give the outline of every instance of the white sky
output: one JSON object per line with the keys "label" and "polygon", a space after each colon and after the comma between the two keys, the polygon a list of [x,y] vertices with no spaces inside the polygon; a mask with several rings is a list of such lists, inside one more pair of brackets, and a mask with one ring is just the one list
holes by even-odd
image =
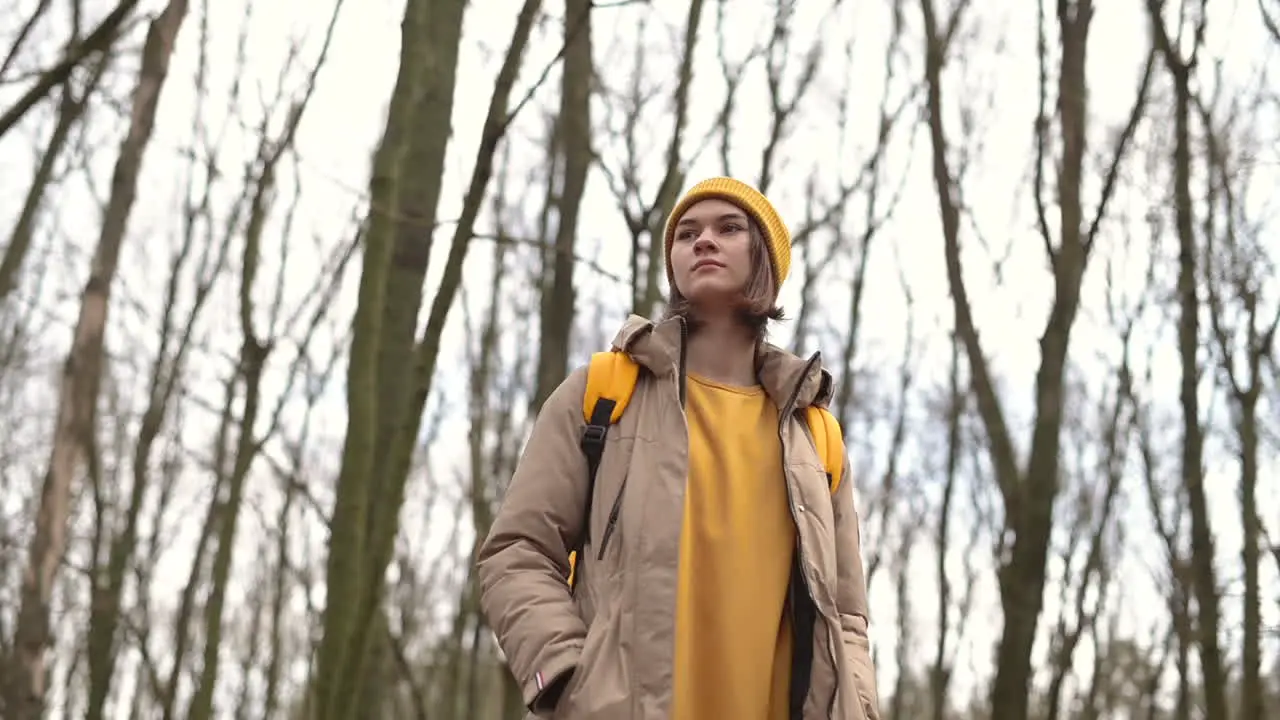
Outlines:
{"label": "white sky", "polygon": [[[964,55],[953,62],[947,102],[953,108],[970,97],[977,104],[982,146],[964,192],[993,255],[1008,255],[1001,278],[995,279],[970,225],[964,228],[970,291],[1019,447],[1027,445],[1032,382],[1049,283],[1027,196],[1035,102],[1034,3],[992,4],[971,15]],[[387,100],[396,74],[401,2],[348,2],[300,135],[298,172],[286,171],[281,204],[300,186],[303,199],[292,230],[285,294],[296,306],[361,212],[370,156],[381,133]],[[850,443],[869,504],[880,476],[908,316],[899,281],[900,272],[914,297],[918,379],[909,410],[913,429],[926,422],[921,388],[945,383],[950,306],[926,135],[911,138],[903,125],[890,153],[887,186],[905,183],[896,213],[878,236],[867,293],[861,372],[871,377],[864,398],[885,407],[875,425],[850,429]],[[828,3],[802,3],[794,31],[801,49],[820,31],[827,42],[823,68],[783,147],[771,198],[794,227],[805,214],[805,181],[816,166],[820,193],[829,198],[841,172],[855,173],[873,139],[889,16],[888,4],[846,3],[835,18],[821,17]],[[150,325],[161,299],[183,186],[182,155],[190,140],[198,18],[194,7],[179,42],[121,267],[111,345],[120,355],[131,352],[135,327]],[[515,3],[479,0],[469,8],[440,220],[457,218],[498,63],[510,36]],[[1093,23],[1089,71],[1093,147],[1105,154],[1132,101],[1147,38],[1141,1],[1099,3]],[[1116,343],[1104,310],[1103,267],[1108,258],[1124,261],[1121,212],[1128,214],[1135,239],[1123,278],[1131,285],[1143,277],[1144,214],[1166,187],[1121,188],[1086,284],[1085,304],[1073,337],[1073,357],[1097,389]],[[39,301],[54,310],[45,346],[57,354],[64,348],[98,220],[88,188],[79,179],[62,187],[57,212],[44,221],[61,232],[54,256],[76,272],[55,274]],[[255,4],[247,57],[251,75],[266,87],[246,86],[244,112],[251,133],[259,95],[271,97],[290,38],[305,32],[308,60],[318,49],[330,5]],[[1221,582],[1229,584],[1224,607],[1229,652],[1238,641],[1239,543],[1235,472],[1229,448],[1217,438],[1205,449]],[[1127,618],[1144,639],[1154,602],[1150,568],[1161,564],[1139,483],[1128,481],[1125,524],[1133,547],[1121,568]],[[1265,45],[1253,1],[1215,4],[1208,58],[1223,58],[1225,77],[1240,79],[1260,63]],[[599,265],[617,276],[627,276],[625,231],[604,178],[593,168],[580,226],[581,254],[599,253]],[[215,405],[238,338],[233,284],[227,284],[204,320],[210,350],[199,353],[200,398]],[[597,10],[595,48],[603,79],[611,88],[625,89],[642,6]],[[767,129],[767,102],[758,64],[740,92],[734,127],[734,173],[753,180]],[[687,8],[674,0],[654,0],[645,40],[650,52],[644,77],[668,95]],[[715,54],[715,3],[709,3],[702,21],[688,137],[703,138],[724,91]],[[991,644],[998,635],[1000,607],[988,572],[973,614],[955,690],[970,690],[974,675],[987,676]],[[46,111],[0,145],[0,217],[14,218],[28,181],[32,136],[44,137]],[[195,536],[208,476],[192,473],[184,501],[195,509],[180,520],[157,592],[161,607],[173,603],[189,569],[188,541]],[[515,182],[539,165],[545,108],[554,107],[559,75],[554,72],[512,129]],[[584,267],[578,269],[580,311],[588,319],[602,312],[606,326],[578,330],[606,340],[625,309],[629,289]],[[244,515],[238,561],[241,581],[250,585],[263,521],[272,522],[278,487],[260,464],[251,489],[258,510]],[[335,472],[344,424],[341,384],[333,384],[316,419],[319,447],[311,482],[324,487]],[[218,3],[211,16],[211,85],[224,91],[234,72],[235,41],[244,2]],[[872,588],[873,634],[882,659],[882,694],[891,688],[896,611],[891,575],[881,571]],[[931,655],[936,593],[929,547],[918,545],[914,567],[917,664]],[[460,299],[450,324],[435,388],[461,413],[465,346]],[[909,481],[936,499],[938,437],[915,432],[905,448]],[[445,423],[431,460],[438,481],[464,472],[466,422]],[[818,321],[840,330],[847,307],[849,263],[840,260],[820,288]],[[1166,412],[1176,410],[1177,356],[1166,328],[1155,356],[1152,399]],[[659,182],[670,118],[664,98],[647,111],[647,193]],[[94,194],[102,198],[123,124],[97,120],[92,131]],[[736,3],[728,24],[733,53],[744,53],[772,13],[768,3]],[[835,94],[844,85],[843,44],[854,35],[854,114],[847,147],[840,149],[835,126]],[[515,97],[520,97],[560,47],[558,19],[536,32]],[[920,24],[917,3],[906,2],[908,59],[891,91],[896,99],[919,74]],[[252,135],[232,128],[223,154],[228,181],[219,200],[225,210],[243,161],[252,155]],[[477,309],[488,288],[490,246],[478,240],[472,247],[464,286]],[[449,508],[425,509],[417,492],[403,523],[447,530],[455,518]],[[357,266],[353,266],[321,344],[331,343],[350,319]],[[183,435],[206,449],[215,417],[190,413]],[[1274,187],[1276,157],[1273,149],[1258,156],[1256,188]],[[723,171],[711,146],[689,173],[690,181]],[[268,248],[260,295],[266,303],[279,260],[278,247]],[[1275,147],[1275,111],[1259,110],[1261,147]],[[783,303],[795,315],[801,282],[798,269],[783,291]],[[834,333],[814,342],[834,364],[840,340]],[[136,378],[123,369],[116,381],[140,389],[148,366],[138,362]],[[893,541],[872,524],[863,533],[867,545]],[[1095,202],[1099,181],[1096,162],[1087,181],[1087,204]],[[444,262],[443,250],[432,257],[429,298]],[[615,167],[619,150],[598,134],[598,147]],[[270,394],[279,393],[287,354],[281,351]],[[533,236],[536,218],[526,212],[516,233]],[[1126,176],[1141,182],[1144,157],[1136,155]],[[1056,621],[1056,598],[1051,591],[1043,624]],[[595,348],[595,340],[573,347],[578,361]],[[952,109],[948,128],[959,143],[959,117]],[[15,89],[0,85],[0,106],[10,103]],[[324,541],[314,526],[298,545]],[[224,100],[209,101],[215,126]],[[437,233],[437,245],[447,245],[451,224]],[[1135,349],[1140,357],[1156,336],[1149,335]],[[791,331],[783,325],[776,338],[789,345]],[[1263,508],[1276,508],[1274,485]],[[0,33],[13,21],[0,11]],[[1267,566],[1264,581],[1275,583],[1274,567]],[[606,120],[597,101],[593,122]],[[1280,622],[1271,604],[1266,623]],[[286,82],[299,88],[302,72]],[[478,230],[493,226],[486,213]]]}

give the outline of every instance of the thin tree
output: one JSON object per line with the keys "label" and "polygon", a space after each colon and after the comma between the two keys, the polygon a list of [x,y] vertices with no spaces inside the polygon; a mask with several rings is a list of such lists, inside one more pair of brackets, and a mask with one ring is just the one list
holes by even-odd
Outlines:
{"label": "thin tree", "polygon": [[1233,408],[1239,467],[1239,490],[1242,536],[1241,560],[1244,578],[1240,705],[1239,720],[1263,720],[1267,706],[1262,672],[1261,561],[1262,528],[1258,503],[1258,489],[1262,430],[1259,420],[1259,406],[1268,383],[1263,364],[1272,361],[1280,319],[1280,304],[1266,309],[1263,299],[1268,286],[1274,286],[1274,263],[1259,240],[1261,229],[1252,225],[1239,197],[1247,192],[1251,176],[1248,159],[1229,157],[1224,132],[1216,127],[1211,110],[1203,102],[1196,102],[1205,132],[1210,165],[1207,182],[1207,211],[1204,220],[1204,286],[1220,375]]}
{"label": "thin tree", "polygon": [[175,43],[188,9],[188,0],[171,0],[149,26],[132,103],[129,127],[117,157],[109,197],[61,382],[51,454],[42,489],[39,509],[22,583],[21,603],[12,646],[15,658],[6,664],[7,677],[0,714],[15,720],[36,720],[42,716],[47,688],[45,654],[51,640],[50,619],[54,583],[67,541],[73,481],[94,435],[94,419],[104,361],[105,335],[112,286],[136,194],[143,159],[154,128],[156,113]]}
{"label": "thin tree", "polygon": [[556,226],[554,244],[543,254],[540,345],[537,378],[533,407],[535,413],[567,374],[569,345],[575,301],[573,280],[578,219],[593,151],[591,141],[591,84],[594,73],[592,55],[591,0],[568,0],[564,22],[565,58],[563,68],[560,111],[555,124],[556,138],[553,145],[560,159],[550,165],[557,170],[548,185],[554,189]]}
{"label": "thin tree", "polygon": [[1204,437],[1199,398],[1201,367],[1198,357],[1201,346],[1198,251],[1195,224],[1195,201],[1191,193],[1193,155],[1191,122],[1194,102],[1191,86],[1207,22],[1205,3],[1201,3],[1195,21],[1190,53],[1185,55],[1166,28],[1163,16],[1164,0],[1147,0],[1149,19],[1157,47],[1173,83],[1174,97],[1173,201],[1175,231],[1178,244],[1178,345],[1181,364],[1180,400],[1183,414],[1182,478],[1190,514],[1191,565],[1197,612],[1196,620],[1207,717],[1228,718],[1226,675],[1219,639],[1220,614],[1213,534],[1210,524],[1204,481],[1203,452]]}

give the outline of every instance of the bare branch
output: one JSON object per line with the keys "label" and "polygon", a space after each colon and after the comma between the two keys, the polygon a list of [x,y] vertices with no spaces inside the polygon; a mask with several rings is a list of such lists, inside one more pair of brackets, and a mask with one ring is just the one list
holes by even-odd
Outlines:
{"label": "bare branch", "polygon": [[54,88],[66,82],[73,70],[93,54],[107,52],[115,40],[117,33],[138,4],[139,0],[122,0],[83,41],[71,47],[57,65],[41,74],[34,85],[9,108],[0,114],[0,139],[6,134],[37,104]]}

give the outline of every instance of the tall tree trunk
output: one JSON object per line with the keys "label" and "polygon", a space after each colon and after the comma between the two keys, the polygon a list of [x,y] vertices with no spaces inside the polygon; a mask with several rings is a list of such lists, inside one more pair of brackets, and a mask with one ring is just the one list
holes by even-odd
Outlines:
{"label": "tall tree trunk", "polygon": [[[553,146],[562,157],[550,166],[561,168],[560,178],[549,177],[552,191],[547,196],[556,198],[556,232],[553,247],[542,253],[543,264],[539,354],[531,412],[536,415],[545,401],[566,376],[575,302],[573,279],[578,219],[588,171],[592,160],[590,103],[593,68],[590,0],[567,0],[564,27],[565,60],[562,81],[561,104]],[[509,672],[504,675],[505,707],[523,709],[520,688]],[[488,532],[487,526],[475,528],[477,538],[483,538]]]}
{"label": "tall tree trunk", "polygon": [[[997,573],[1005,622],[996,657],[996,675],[991,692],[991,707],[1004,720],[1026,720],[1029,715],[1033,646],[1043,605],[1047,556],[1053,525],[1053,507],[1058,493],[1060,440],[1063,418],[1063,384],[1070,338],[1080,301],[1080,288],[1094,240],[1114,189],[1121,162],[1144,110],[1149,73],[1144,75],[1135,103],[1106,170],[1096,212],[1087,225],[1082,195],[1083,161],[1088,152],[1086,56],[1093,6],[1091,0],[1061,1],[1056,6],[1061,39],[1061,58],[1057,82],[1057,114],[1062,150],[1056,166],[1060,232],[1056,245],[1050,235],[1037,181],[1036,198],[1043,243],[1053,275],[1054,296],[1040,341],[1041,361],[1035,380],[1035,417],[1025,470],[1020,461],[978,332],[961,266],[961,214],[944,121],[942,74],[948,47],[961,18],[959,10],[941,24],[935,14],[933,0],[921,0],[925,37],[925,77],[934,184],[940,205],[947,276],[955,311],[956,332],[964,346],[977,407],[988,435],[990,462],[1003,500],[1007,545],[999,549],[1004,558]],[[1043,110],[1047,88],[1047,72],[1041,71],[1041,114],[1036,123],[1039,180],[1045,160],[1046,135],[1050,124]]]}
{"label": "tall tree trunk", "polygon": [[1196,29],[1190,59],[1185,59],[1166,30],[1162,16],[1163,0],[1147,0],[1149,16],[1157,44],[1173,82],[1175,110],[1174,125],[1173,184],[1175,223],[1179,253],[1177,291],[1179,302],[1178,344],[1181,361],[1180,399],[1183,419],[1182,478],[1190,513],[1191,566],[1197,611],[1197,629],[1207,717],[1229,718],[1225,684],[1226,678],[1219,640],[1219,595],[1214,564],[1215,555],[1204,484],[1203,449],[1204,436],[1198,395],[1201,367],[1198,357],[1200,347],[1198,269],[1193,199],[1191,195],[1192,157],[1191,143],[1192,77],[1204,33],[1204,17]]}
{"label": "tall tree trunk", "polygon": [[556,237],[552,251],[544,254],[543,278],[547,278],[541,301],[541,335],[534,407],[535,413],[551,393],[563,380],[567,372],[569,347],[575,303],[573,278],[578,219],[589,167],[592,159],[590,102],[593,71],[591,33],[591,0],[568,0],[564,22],[565,55],[559,121],[556,125],[559,137],[555,145],[563,155],[563,162],[552,164],[563,169],[561,177],[550,180],[558,189]]}
{"label": "tall tree trunk", "polygon": [[66,547],[71,498],[71,486],[94,430],[94,414],[102,371],[110,295],[146,149],[152,135],[156,113],[177,36],[188,11],[188,0],[171,0],[149,26],[137,83],[133,95],[129,129],[122,143],[113,174],[109,198],[61,382],[51,456],[43,484],[37,522],[22,583],[21,604],[13,646],[16,661],[9,663],[2,716],[16,720],[36,720],[42,716],[46,689],[45,652],[51,641],[50,617],[54,580]]}
{"label": "tall tree trunk", "polygon": [[[1240,446],[1240,504],[1243,540],[1241,554],[1244,575],[1242,665],[1242,682],[1238,720],[1263,720],[1266,713],[1265,691],[1262,674],[1261,643],[1263,630],[1261,617],[1260,556],[1259,546],[1261,531],[1257,499],[1259,436],[1257,416],[1258,393],[1254,392],[1239,401],[1239,418],[1237,424]],[[1253,388],[1260,389],[1260,383]]]}
{"label": "tall tree trunk", "polygon": [[[435,204],[422,201],[442,176],[444,147],[425,144],[418,127],[448,127],[453,83],[464,3],[460,0],[409,0],[402,29],[401,64],[385,135],[377,154],[371,188],[372,199],[348,379],[348,427],[338,484],[327,569],[328,593],[313,688],[319,720],[335,720],[367,712],[360,705],[370,657],[382,654],[377,645],[386,641],[381,606],[384,576],[398,531],[398,518],[447,316],[459,288],[466,253],[493,168],[493,155],[512,118],[508,103],[541,0],[527,0],[519,13],[511,42],[496,81],[470,181],[422,339],[412,344],[431,237],[401,243],[404,234],[434,227]],[[397,225],[407,211],[414,213],[413,223]],[[440,159],[435,172],[429,172],[434,158]],[[411,352],[401,356],[407,341]],[[441,139],[446,133],[426,133]]]}
{"label": "tall tree trunk", "polygon": [[[526,0],[517,17],[511,40],[495,81],[460,218],[455,227],[441,274],[441,280],[430,306],[426,327],[420,340],[412,346],[410,373],[396,389],[408,402],[396,408],[397,414],[386,456],[385,472],[380,473],[390,484],[382,489],[378,503],[372,507],[367,557],[372,576],[380,580],[390,560],[398,527],[398,517],[418,440],[423,412],[430,393],[444,327],[461,285],[464,264],[478,215],[494,170],[494,160],[498,146],[515,115],[523,106],[523,102],[509,110],[510,98],[542,0]],[[364,589],[362,617],[372,618],[380,602],[382,582],[368,584]],[[376,636],[371,632],[366,634],[365,648]],[[404,387],[412,388],[410,393],[404,393]]]}
{"label": "tall tree trunk", "polygon": [[953,518],[953,504],[959,476],[962,447],[962,420],[968,396],[961,383],[962,371],[959,339],[953,336],[950,343],[949,397],[946,413],[947,441],[945,478],[935,534],[936,554],[936,572],[938,599],[936,648],[929,676],[931,701],[932,720],[945,720],[948,713],[947,699],[952,669],[952,660],[947,648],[952,634],[950,615],[952,600],[952,587],[947,565],[951,547],[951,525]]}
{"label": "tall tree trunk", "polygon": [[448,131],[420,132],[420,127],[449,128],[464,3],[458,0],[408,0],[402,19],[400,65],[382,140],[375,156],[370,183],[370,207],[363,238],[364,257],[348,372],[348,424],[332,522],[327,569],[328,586],[315,677],[315,716],[321,720],[347,718],[366,678],[359,657],[374,619],[366,616],[366,598],[381,588],[382,576],[368,567],[370,526],[385,515],[374,507],[393,500],[384,496],[391,483],[385,462],[402,404],[426,269]]}
{"label": "tall tree trunk", "polygon": [[189,225],[173,262],[160,320],[158,347],[149,382],[147,407],[142,414],[132,459],[132,480],[123,525],[111,538],[106,570],[102,576],[92,578],[87,649],[89,670],[86,720],[100,720],[103,716],[118,657],[117,634],[123,610],[122,606],[125,588],[135,556],[143,514],[152,480],[152,455],[172,407],[178,384],[197,330],[197,323],[210,298],[214,284],[223,274],[231,238],[226,235],[217,248],[206,250],[206,260],[213,254],[212,267],[198,279],[182,328],[174,327],[174,316],[178,310],[184,275],[198,240],[195,228]]}
{"label": "tall tree trunk", "polygon": [[1197,610],[1197,622],[1207,717],[1228,718],[1221,653],[1218,641],[1219,603],[1214,558],[1214,544],[1208,516],[1207,500],[1204,488],[1203,437],[1199,406],[1199,318],[1200,306],[1197,285],[1196,242],[1192,216],[1193,210],[1190,192],[1191,161],[1189,117],[1190,103],[1189,72],[1175,72],[1175,107],[1174,196],[1179,253],[1178,290],[1180,314],[1178,326],[1178,342],[1181,365],[1180,398],[1183,420],[1182,478],[1187,493],[1191,522],[1191,555]]}
{"label": "tall tree trunk", "polygon": [[[1235,428],[1238,441],[1239,489],[1242,536],[1241,560],[1244,580],[1240,705],[1238,720],[1262,720],[1266,711],[1266,693],[1262,671],[1262,628],[1260,574],[1262,531],[1257,499],[1260,443],[1259,407],[1266,381],[1262,368],[1264,361],[1273,361],[1275,340],[1280,324],[1280,302],[1267,318],[1260,302],[1261,290],[1272,279],[1258,258],[1267,258],[1266,250],[1257,247],[1249,232],[1237,232],[1242,209],[1236,199],[1250,188],[1238,186],[1247,175],[1234,173],[1221,142],[1209,108],[1200,103],[1200,116],[1204,125],[1212,170],[1207,183],[1208,213],[1205,219],[1204,278],[1211,328],[1218,350],[1220,367],[1236,409]],[[1219,246],[1214,216],[1219,198],[1222,205],[1224,243]],[[1227,317],[1224,289],[1231,293],[1230,304],[1236,307],[1234,324]]]}
{"label": "tall tree trunk", "polygon": [[[147,405],[141,416],[131,460],[132,478],[123,524],[110,539],[105,573],[92,578],[87,656],[89,669],[86,720],[99,720],[105,715],[106,703],[118,659],[118,634],[126,585],[131,574],[153,477],[153,454],[171,411],[200,321],[215,286],[227,267],[233,236],[227,232],[216,242],[202,243],[206,238],[199,231],[200,208],[207,208],[212,188],[206,183],[200,196],[187,198],[182,240],[172,260],[159,323],[157,349],[148,384]],[[206,89],[205,79],[208,3],[204,2],[199,12],[199,59],[194,116],[199,123]],[[197,264],[191,304],[183,309],[179,300],[186,291],[184,280],[194,259]],[[157,518],[167,503],[166,490],[160,499]],[[194,157],[190,161],[192,170],[203,161]],[[140,595],[145,597],[146,589],[140,584]]]}

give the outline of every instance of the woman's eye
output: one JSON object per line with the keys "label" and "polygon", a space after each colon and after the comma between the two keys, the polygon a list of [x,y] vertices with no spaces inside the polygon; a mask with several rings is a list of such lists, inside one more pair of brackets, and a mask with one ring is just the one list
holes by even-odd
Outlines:
{"label": "woman's eye", "polygon": [[743,229],[740,225],[731,223],[726,225],[722,228],[722,234],[728,235],[735,234],[742,231]]}

